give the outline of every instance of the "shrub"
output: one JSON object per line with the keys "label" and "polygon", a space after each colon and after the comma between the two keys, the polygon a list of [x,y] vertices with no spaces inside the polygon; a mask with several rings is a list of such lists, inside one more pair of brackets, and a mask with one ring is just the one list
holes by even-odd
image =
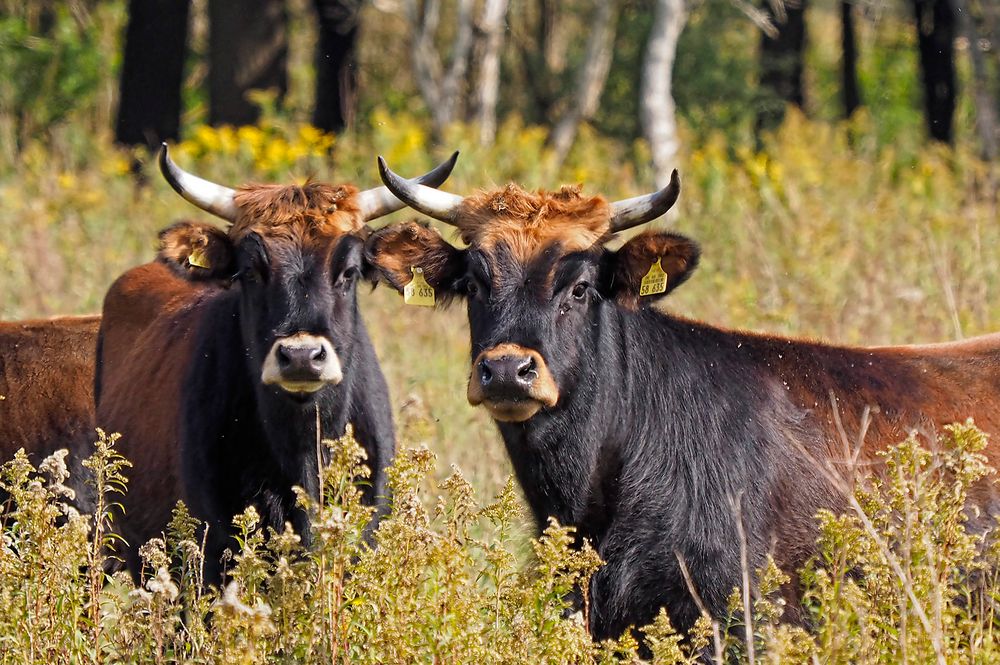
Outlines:
{"label": "shrub", "polygon": [[140,587],[126,573],[105,574],[99,544],[107,544],[108,508],[125,490],[125,461],[114,451],[115,437],[101,434],[87,465],[94,473],[96,494],[104,500],[95,517],[79,514],[72,506],[64,450],[33,468],[22,451],[2,467],[0,488],[10,496],[0,552],[0,659],[2,663],[201,662],[244,663],[298,662],[601,663],[638,661],[640,634],[653,663],[693,663],[706,656],[721,661],[858,663],[925,662],[993,662],[997,656],[993,603],[1000,588],[996,571],[1000,558],[993,522],[976,515],[976,530],[969,529],[968,494],[991,473],[982,454],[986,436],[969,424],[947,428],[932,452],[913,437],[885,452],[885,477],[861,485],[847,514],[821,513],[818,555],[801,573],[810,629],[782,623],[783,589],[790,579],[771,562],[751,577],[752,590],[733,590],[728,617],[702,617],[687,636],[678,635],[662,611],[651,625],[613,641],[594,644],[586,632],[586,601],[581,611],[570,600],[602,563],[589,544],[575,549],[571,529],[552,522],[533,543],[530,561],[519,566],[511,534],[523,515],[515,487],[509,479],[495,500],[482,504],[457,468],[442,484],[427,485],[435,457],[424,448],[402,450],[390,472],[394,504],[369,543],[364,529],[371,515],[354,481],[365,477],[364,452],[350,435],[324,443],[330,463],[321,472],[322,502],[300,493],[299,500],[310,516],[312,544],[308,549],[291,529],[263,534],[252,506],[233,520],[237,533],[224,589],[202,587],[203,550],[197,522],[180,503],[163,535],[140,548],[144,568]]}

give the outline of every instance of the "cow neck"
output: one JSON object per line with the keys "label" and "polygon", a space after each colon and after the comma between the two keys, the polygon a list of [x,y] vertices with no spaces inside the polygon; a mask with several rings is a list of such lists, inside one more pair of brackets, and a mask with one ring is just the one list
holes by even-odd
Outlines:
{"label": "cow neck", "polygon": [[[580,535],[599,540],[618,509],[631,499],[619,494],[619,481],[640,467],[651,475],[663,475],[647,467],[655,459],[679,473],[699,474],[726,457],[727,436],[723,421],[746,422],[751,409],[769,392],[760,385],[761,377],[717,367],[722,356],[709,350],[727,344],[724,331],[650,310],[626,312],[608,302],[597,306],[588,348],[581,350],[581,358],[590,358],[576,385],[554,411],[543,412],[525,423],[498,423],[516,474],[540,528],[550,516],[580,529]],[[706,388],[723,371],[734,398],[725,404],[713,402],[713,392]],[[686,455],[684,465],[671,462],[676,455]],[[662,477],[664,483],[682,479]],[[746,470],[758,466],[750,461]]]}
{"label": "cow neck", "polygon": [[620,341],[626,332],[618,310],[609,304],[602,304],[592,310],[594,322],[586,328],[592,331],[580,353],[580,358],[591,358],[590,362],[582,363],[573,390],[565,392],[555,410],[542,412],[525,423],[497,422],[517,476],[540,529],[544,527],[549,517],[554,517],[562,524],[578,526],[588,521],[590,513],[600,512],[605,494],[599,486],[599,469],[614,464],[619,440],[614,423],[631,408],[623,403],[619,388],[624,382],[626,369]]}
{"label": "cow neck", "polygon": [[255,392],[257,419],[275,463],[289,480],[305,489],[314,497],[318,496],[316,444],[317,438],[316,423],[318,410],[321,439],[336,439],[344,434],[348,420],[354,380],[348,348],[344,354],[338,348],[343,370],[343,379],[340,384],[323,388],[315,399],[303,405],[273,393],[257,381]]}

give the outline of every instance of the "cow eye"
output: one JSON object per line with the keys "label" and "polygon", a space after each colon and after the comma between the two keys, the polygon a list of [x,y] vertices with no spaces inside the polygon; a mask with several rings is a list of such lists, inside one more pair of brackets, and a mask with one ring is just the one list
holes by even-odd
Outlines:
{"label": "cow eye", "polygon": [[579,301],[584,299],[586,295],[588,287],[588,283],[583,282],[576,284],[573,289],[572,294],[573,298]]}

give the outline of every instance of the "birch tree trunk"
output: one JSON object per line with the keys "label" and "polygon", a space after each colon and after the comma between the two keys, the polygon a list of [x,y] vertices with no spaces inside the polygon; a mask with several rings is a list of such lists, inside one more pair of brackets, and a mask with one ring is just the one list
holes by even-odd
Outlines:
{"label": "birch tree trunk", "polygon": [[500,76],[500,54],[503,42],[505,19],[508,9],[508,0],[485,0],[482,17],[479,24],[479,29],[482,35],[482,49],[479,62],[478,86],[475,97],[475,104],[479,129],[479,140],[481,145],[489,145],[493,143],[496,133],[496,108],[498,99]]}
{"label": "birch tree trunk", "polygon": [[549,144],[553,149],[558,163],[562,164],[574,142],[580,122],[591,118],[595,113],[609,73],[612,60],[617,18],[617,2],[613,0],[599,0],[590,27],[590,33],[583,63],[578,71],[574,98],[568,110],[558,121],[548,139]]}
{"label": "birch tree trunk", "polygon": [[459,0],[455,40],[451,52],[450,63],[446,70],[434,42],[434,37],[440,21],[440,0],[427,0],[421,4],[416,0],[406,0],[405,13],[411,27],[412,41],[413,68],[418,89],[431,115],[433,133],[435,140],[440,140],[443,130],[456,119],[460,104],[464,98],[469,58],[473,40],[473,18],[474,0]]}
{"label": "birch tree trunk", "polygon": [[640,93],[640,118],[645,136],[651,148],[656,183],[659,189],[667,185],[679,147],[674,100],[672,96],[672,70],[675,59],[677,44],[687,18],[684,0],[656,0],[653,22],[644,60]]}

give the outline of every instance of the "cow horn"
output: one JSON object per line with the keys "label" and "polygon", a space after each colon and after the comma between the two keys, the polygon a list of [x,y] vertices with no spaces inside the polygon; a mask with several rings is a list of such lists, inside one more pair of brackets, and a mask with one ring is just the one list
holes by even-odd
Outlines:
{"label": "cow horn", "polygon": [[670,181],[666,187],[654,193],[618,201],[613,203],[610,227],[612,233],[616,233],[651,221],[666,213],[675,203],[680,193],[680,180],[676,168],[671,175]]}
{"label": "cow horn", "polygon": [[413,181],[406,180],[389,169],[382,156],[378,156],[378,163],[380,176],[386,187],[401,201],[410,207],[418,211],[441,221],[454,225],[454,219],[458,206],[463,202],[463,197],[434,189]]}
{"label": "cow horn", "polygon": [[[396,211],[402,209],[406,204],[398,198],[385,186],[364,190],[357,195],[364,220],[369,221]],[[459,154],[456,150],[448,160],[440,164],[431,171],[423,175],[406,182],[429,186],[435,188],[444,183],[450,175],[456,163]]]}
{"label": "cow horn", "polygon": [[214,183],[184,171],[169,158],[167,143],[163,142],[161,147],[158,160],[161,172],[166,180],[175,191],[185,199],[203,210],[219,217],[231,223],[235,222],[237,215],[237,209],[233,200],[235,190]]}

